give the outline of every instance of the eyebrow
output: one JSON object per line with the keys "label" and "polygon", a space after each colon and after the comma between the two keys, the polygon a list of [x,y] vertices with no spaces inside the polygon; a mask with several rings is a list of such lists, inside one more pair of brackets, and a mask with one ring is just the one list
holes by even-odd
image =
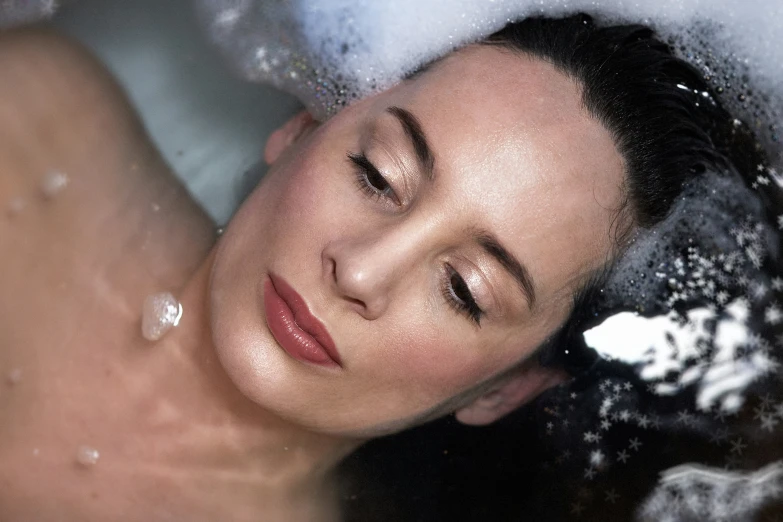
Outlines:
{"label": "eyebrow", "polygon": [[422,170],[429,181],[433,181],[434,177],[434,166],[435,160],[431,149],[428,144],[427,140],[419,120],[410,112],[400,107],[392,106],[386,111],[397,118],[411,142]]}
{"label": "eyebrow", "polygon": [[[528,303],[529,308],[533,308],[536,300],[535,288],[532,277],[526,267],[509,251],[499,241],[496,236],[483,229],[475,233],[475,239],[485,252],[497,260],[503,267],[517,282]],[[418,119],[410,112],[405,109],[396,106],[388,107],[387,112],[396,117],[409,137],[422,169],[430,182],[434,179],[434,156]]]}
{"label": "eyebrow", "polygon": [[533,309],[536,299],[535,286],[532,278],[526,267],[510,252],[500,243],[497,237],[487,231],[481,230],[475,234],[475,239],[485,252],[495,258],[503,267],[517,282],[519,287],[527,299],[529,308]]}

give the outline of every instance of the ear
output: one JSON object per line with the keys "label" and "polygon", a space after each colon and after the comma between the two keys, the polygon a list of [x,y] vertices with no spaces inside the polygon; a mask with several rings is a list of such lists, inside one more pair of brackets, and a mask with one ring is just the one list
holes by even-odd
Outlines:
{"label": "ear", "polygon": [[269,165],[275,162],[284,151],[308,130],[315,127],[317,123],[307,111],[303,110],[288,120],[284,125],[273,132],[267,140],[264,151],[264,160]]}
{"label": "ear", "polygon": [[508,379],[504,381],[499,387],[487,393],[470,404],[456,411],[456,419],[465,425],[487,425],[497,420],[526,403],[532,400],[546,390],[570,379],[569,375],[564,370],[553,368],[545,368],[536,362],[529,365],[524,365]]}

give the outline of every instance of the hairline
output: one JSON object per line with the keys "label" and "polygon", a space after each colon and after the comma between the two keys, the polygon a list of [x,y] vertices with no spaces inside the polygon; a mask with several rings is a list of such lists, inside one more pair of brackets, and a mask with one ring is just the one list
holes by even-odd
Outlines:
{"label": "hairline", "polygon": [[403,82],[413,81],[430,72],[452,57],[471,48],[486,47],[494,48],[501,52],[505,52],[548,63],[559,72],[575,83],[580,92],[580,104],[584,111],[612,136],[612,141],[619,156],[622,164],[621,200],[619,205],[614,209],[610,227],[614,232],[613,244],[615,252],[619,255],[636,227],[636,210],[631,200],[628,185],[630,174],[627,159],[620,150],[616,134],[601,115],[597,113],[588,101],[587,87],[586,82],[574,72],[570,71],[547,56],[536,53],[530,50],[516,47],[507,40],[489,40],[485,39],[467,44],[452,51],[422,64],[403,76]]}
{"label": "hairline", "polygon": [[[526,354],[508,367],[469,388],[450,397],[421,413],[377,427],[372,430],[393,433],[429,422],[450,413],[489,392],[497,385],[524,368],[538,364],[544,367],[558,368],[557,364],[551,364],[554,358],[546,350],[553,347],[579,311],[588,305],[590,299],[605,282],[615,263],[626,249],[628,240],[636,228],[635,219],[627,217],[628,212],[632,210],[627,184],[628,174],[625,157],[618,151],[623,164],[622,198],[611,219],[610,234],[614,234],[611,249],[605,262],[598,269],[590,271],[573,291],[571,296],[573,304],[564,322],[531,352]],[[599,115],[592,110],[587,102],[585,82],[574,73],[559,65],[549,58],[524,49],[515,48],[505,40],[491,41],[483,40],[466,45],[425,63],[406,74],[403,78],[403,82],[415,81],[425,74],[432,71],[448,59],[467,49],[486,46],[549,63],[559,72],[576,83],[581,92],[580,99],[582,107],[588,114],[613,135],[612,131]]]}

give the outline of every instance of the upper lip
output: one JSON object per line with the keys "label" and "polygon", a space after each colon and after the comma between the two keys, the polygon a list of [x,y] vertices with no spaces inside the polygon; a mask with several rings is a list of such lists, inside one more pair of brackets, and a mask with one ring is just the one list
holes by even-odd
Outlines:
{"label": "upper lip", "polygon": [[311,313],[307,304],[303,297],[299,294],[281,277],[270,272],[269,276],[275,290],[292,311],[294,315],[294,320],[299,327],[313,337],[325,350],[330,357],[340,366],[342,366],[340,357],[335,345],[329,333],[324,324]]}

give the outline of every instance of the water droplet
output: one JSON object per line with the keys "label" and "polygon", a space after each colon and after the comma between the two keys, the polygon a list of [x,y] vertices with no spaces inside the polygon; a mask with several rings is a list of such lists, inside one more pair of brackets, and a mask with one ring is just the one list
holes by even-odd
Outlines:
{"label": "water droplet", "polygon": [[81,466],[88,467],[94,466],[98,462],[100,455],[97,449],[85,445],[83,445],[78,448],[76,455],[76,460]]}
{"label": "water droplet", "polygon": [[168,292],[154,294],[147,297],[144,302],[142,314],[142,334],[146,340],[156,341],[163,337],[170,329],[178,324],[183,312],[182,305]]}
{"label": "water droplet", "polygon": [[20,368],[16,368],[12,370],[7,374],[7,380],[10,385],[15,385],[22,381],[22,371]]}
{"label": "water droplet", "polygon": [[47,198],[51,198],[55,196],[65,189],[69,182],[69,178],[65,173],[58,171],[49,171],[44,176],[41,181],[40,187],[43,193]]}
{"label": "water droplet", "polygon": [[17,215],[23,211],[26,206],[26,202],[22,197],[17,197],[10,200],[8,204],[7,211],[10,216]]}

